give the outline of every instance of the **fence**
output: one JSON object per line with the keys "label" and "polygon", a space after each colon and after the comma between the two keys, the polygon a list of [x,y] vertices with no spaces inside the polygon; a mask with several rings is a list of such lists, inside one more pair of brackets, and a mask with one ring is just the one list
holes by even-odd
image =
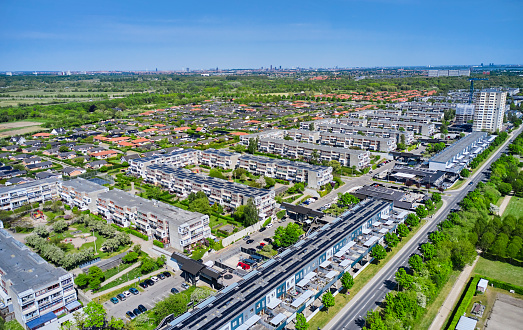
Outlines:
{"label": "fence", "polygon": [[255,224],[233,234],[227,237],[222,239],[222,243],[223,247],[225,247],[231,244],[245,236],[257,231],[262,227],[263,223],[260,221]]}
{"label": "fence", "polygon": [[256,252],[249,251],[249,250],[243,247],[241,247],[241,252],[251,255],[255,255],[260,257],[264,260],[266,260],[271,259],[266,256],[261,254],[260,254]]}
{"label": "fence", "polygon": [[101,260],[101,258],[99,257],[94,259],[93,259],[80,265],[79,268],[84,268],[93,264]]}

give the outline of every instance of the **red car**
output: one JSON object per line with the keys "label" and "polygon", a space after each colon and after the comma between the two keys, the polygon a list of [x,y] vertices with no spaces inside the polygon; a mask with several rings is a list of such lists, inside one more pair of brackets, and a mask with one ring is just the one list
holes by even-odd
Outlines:
{"label": "red car", "polygon": [[237,266],[242,268],[244,270],[248,270],[250,269],[250,265],[246,264],[242,262],[238,262],[238,265]]}
{"label": "red car", "polygon": [[265,246],[266,243],[262,242],[261,241],[260,246]]}

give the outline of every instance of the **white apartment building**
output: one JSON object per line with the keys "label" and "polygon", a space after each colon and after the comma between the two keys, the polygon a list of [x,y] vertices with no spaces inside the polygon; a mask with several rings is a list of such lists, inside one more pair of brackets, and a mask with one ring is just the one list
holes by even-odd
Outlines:
{"label": "white apartment building", "polygon": [[507,93],[494,89],[487,89],[481,91],[476,99],[474,112],[473,127],[473,131],[486,131],[490,132],[501,131],[505,112],[506,100]]}
{"label": "white apartment building", "polygon": [[199,164],[200,152],[199,150],[191,149],[183,149],[181,148],[179,149],[167,154],[151,156],[151,157],[138,158],[129,160],[129,173],[138,176],[143,177],[145,173],[145,168],[150,165],[155,164],[166,164],[172,166],[183,167],[189,165],[194,165]]}
{"label": "white apartment building", "polygon": [[291,138],[295,141],[299,142],[314,143],[318,143],[320,138],[320,132],[318,131],[313,131],[301,129],[291,129],[286,131],[286,136],[287,136]]}
{"label": "white apartment building", "polygon": [[202,191],[208,196],[209,201],[233,209],[246,204],[249,198],[252,198],[258,210],[260,221],[264,221],[269,217],[274,215],[275,203],[275,193],[271,190],[255,188],[240,184],[216,178],[193,173],[187,169],[170,167],[165,165],[152,165],[147,167],[147,171],[145,180],[148,182],[161,185],[167,188],[172,192],[183,198],[187,197],[190,193]]}
{"label": "white apartment building", "polygon": [[168,204],[153,200],[148,200],[117,189],[115,189],[98,195],[97,204],[97,208],[98,214],[103,216],[110,222],[115,223],[120,226],[127,227],[134,223],[137,230],[145,234],[151,239],[156,239],[182,252],[185,247],[203,240],[211,236],[211,231],[208,216],[195,212],[190,212]]}
{"label": "white apartment building", "polygon": [[412,131],[416,134],[420,134],[426,136],[432,136],[435,132],[435,125],[432,123],[429,124],[425,123],[403,121],[381,120],[377,120],[373,119],[369,121],[369,127],[374,128],[378,128],[400,130],[398,129],[402,128],[407,131]]}
{"label": "white apartment building", "polygon": [[296,182],[306,182],[309,188],[317,189],[332,181],[333,177],[332,172],[332,167],[328,166],[323,166],[313,165],[301,162],[294,162],[286,160],[273,159],[268,157],[248,155],[244,153],[239,160],[239,167],[244,169],[254,174],[284,180]]}
{"label": "white apartment building", "polygon": [[239,156],[240,158],[241,154],[222,150],[211,149],[203,150],[201,153],[200,163],[207,166],[214,167],[219,167],[225,169],[234,169],[237,167]]}
{"label": "white apartment building", "polygon": [[464,124],[468,122],[469,121],[473,121],[474,117],[474,113],[475,105],[473,104],[457,104],[456,107],[456,124]]}
{"label": "white apartment building", "polygon": [[59,179],[57,178],[48,178],[22,184],[3,187],[0,187],[0,210],[13,210],[23,205],[30,203],[43,202],[54,199],[59,197],[58,191]]}
{"label": "white apartment building", "polygon": [[60,196],[65,203],[72,207],[78,207],[78,209],[82,211],[89,210],[96,213],[97,209],[96,202],[98,194],[109,191],[109,188],[95,183],[82,178],[77,178],[72,180],[64,181],[59,181],[58,189]]}
{"label": "white apartment building", "polygon": [[379,151],[388,152],[396,150],[396,137],[387,137],[387,138],[376,136],[353,134],[334,133],[322,132],[321,135],[321,144],[344,148],[356,147],[365,150]]}
{"label": "white apartment building", "polygon": [[316,128],[320,125],[327,124],[333,124],[337,123],[337,119],[335,118],[324,118],[326,119],[321,119],[317,120],[302,122],[300,124],[300,129],[309,130],[310,130],[312,124],[313,131],[314,130],[318,130],[318,128]]}
{"label": "white apartment building", "polygon": [[283,139],[285,135],[285,130],[274,129],[273,130],[269,130],[256,133],[247,135],[244,135],[240,136],[240,143],[243,145],[248,146],[249,144],[250,139],[259,139],[266,138]]}
{"label": "white apartment building", "polygon": [[78,304],[76,292],[73,286],[73,275],[60,268],[52,266],[22,243],[14,239],[7,231],[0,229],[0,302],[8,308],[9,314],[14,313],[16,320],[26,328],[33,329],[49,321],[49,317],[56,319],[56,315],[52,314],[63,311],[73,304]]}

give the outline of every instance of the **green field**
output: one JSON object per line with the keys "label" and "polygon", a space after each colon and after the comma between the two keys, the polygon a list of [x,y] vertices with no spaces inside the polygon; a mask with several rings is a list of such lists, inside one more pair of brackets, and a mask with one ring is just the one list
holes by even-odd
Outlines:
{"label": "green field", "polygon": [[513,284],[519,286],[523,286],[523,267],[514,266],[505,262],[488,260],[482,257],[481,256],[475,267],[474,272],[477,274],[496,279]]}
{"label": "green field", "polygon": [[517,218],[523,217],[523,198],[512,196],[509,203],[503,214],[504,217],[509,215],[513,215]]}

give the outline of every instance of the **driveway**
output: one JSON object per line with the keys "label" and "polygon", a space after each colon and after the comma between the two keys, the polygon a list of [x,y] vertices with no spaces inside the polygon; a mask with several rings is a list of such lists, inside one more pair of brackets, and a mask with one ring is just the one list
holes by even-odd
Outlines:
{"label": "driveway", "polygon": [[143,304],[148,310],[151,309],[160,301],[171,295],[171,288],[175,288],[182,292],[181,284],[185,282],[179,271],[172,276],[158,281],[152,286],[145,288],[143,292],[141,292],[137,295],[130,295],[125,301],[121,301],[117,304],[113,304],[112,302],[108,301],[103,304],[109,317],[112,316],[123,319],[127,319],[125,312],[134,310],[139,304]]}

